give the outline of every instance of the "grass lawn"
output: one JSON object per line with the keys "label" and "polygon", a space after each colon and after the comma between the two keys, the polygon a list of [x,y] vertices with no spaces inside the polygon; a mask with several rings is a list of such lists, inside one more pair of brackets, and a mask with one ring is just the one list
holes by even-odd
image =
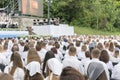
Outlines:
{"label": "grass lawn", "polygon": [[94,29],[85,27],[74,27],[74,30],[76,34],[80,35],[81,34],[85,34],[98,35],[120,35],[120,32],[111,32],[99,30]]}

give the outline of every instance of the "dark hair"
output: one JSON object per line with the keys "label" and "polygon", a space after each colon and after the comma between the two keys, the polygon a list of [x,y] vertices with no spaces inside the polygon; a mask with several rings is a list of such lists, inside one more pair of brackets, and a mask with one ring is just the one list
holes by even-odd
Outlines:
{"label": "dark hair", "polygon": [[99,56],[100,61],[104,61],[102,62],[107,63],[109,60],[109,55],[107,51],[106,50],[102,50],[101,53],[100,58]]}
{"label": "dark hair", "polygon": [[71,67],[65,67],[62,71],[61,75],[60,76],[60,80],[85,80],[82,74],[75,69]]}
{"label": "dark hair", "polygon": [[11,75],[13,75],[15,71],[16,68],[18,67],[23,69],[23,66],[22,61],[20,55],[17,51],[16,51],[12,53],[11,57],[11,61],[13,61],[13,66],[10,72]]}
{"label": "dark hair", "polygon": [[43,67],[42,71],[44,76],[46,76],[45,71],[44,73],[46,65],[47,61],[51,58],[54,58],[55,57],[53,52],[52,51],[48,51],[45,56],[43,64]]}
{"label": "dark hair", "polygon": [[37,73],[32,76],[29,75],[29,70],[27,70],[25,76],[24,80],[29,80],[27,79],[32,80],[44,80],[43,76],[41,75],[43,74]]}
{"label": "dark hair", "polygon": [[27,43],[24,47],[24,51],[28,51],[29,49],[29,45]]}
{"label": "dark hair", "polygon": [[76,44],[75,44],[78,48],[80,45],[80,41],[76,41]]}
{"label": "dark hair", "polygon": [[72,46],[75,46],[73,45],[75,44],[71,43],[67,46],[67,50],[68,49]]}
{"label": "dark hair", "polygon": [[57,54],[57,50],[54,46],[52,49],[51,47],[51,51],[55,54]]}
{"label": "dark hair", "polygon": [[60,48],[60,44],[59,43],[55,43],[55,46],[58,50]]}
{"label": "dark hair", "polygon": [[91,58],[91,56],[90,51],[86,51],[85,54],[85,56]]}

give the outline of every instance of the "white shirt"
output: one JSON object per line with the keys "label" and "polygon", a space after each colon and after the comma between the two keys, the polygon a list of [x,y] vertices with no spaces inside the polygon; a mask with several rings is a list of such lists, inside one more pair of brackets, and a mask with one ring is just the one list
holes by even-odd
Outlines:
{"label": "white shirt", "polygon": [[113,69],[113,65],[111,61],[110,60],[107,64],[106,62],[108,69],[112,71]]}
{"label": "white shirt", "polygon": [[8,65],[8,61],[6,57],[1,53],[0,54],[0,63],[6,65]]}
{"label": "white shirt", "polygon": [[47,50],[43,48],[38,52],[39,58],[40,56],[42,63],[44,60],[45,56],[47,52]]}
{"label": "white shirt", "polygon": [[84,68],[85,75],[87,75],[87,70],[88,66],[91,61],[90,58],[84,58],[86,59],[82,59],[81,62]]}
{"label": "white shirt", "polygon": [[74,68],[80,72],[80,73],[84,75],[84,69],[82,64],[77,58],[73,56],[70,56],[66,58],[63,60],[63,67],[65,67],[69,66]]}
{"label": "white shirt", "polygon": [[114,66],[111,77],[114,79],[120,80],[120,61],[118,64]]}
{"label": "white shirt", "polygon": [[[17,67],[13,75],[14,80],[24,80],[24,76],[25,76],[24,70],[18,67]],[[8,73],[8,75],[11,69],[12,69],[12,65],[13,63],[11,61],[10,65],[6,66],[4,72],[4,73]]]}
{"label": "white shirt", "polygon": [[86,52],[80,51],[77,55],[79,60],[80,58],[81,60],[86,58],[85,53]]}

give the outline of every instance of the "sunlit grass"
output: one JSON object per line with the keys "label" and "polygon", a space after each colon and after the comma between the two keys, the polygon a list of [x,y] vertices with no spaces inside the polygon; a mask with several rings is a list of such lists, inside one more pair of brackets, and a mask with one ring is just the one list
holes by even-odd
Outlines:
{"label": "sunlit grass", "polygon": [[99,30],[94,29],[86,27],[74,27],[74,30],[76,34],[80,35],[81,34],[85,34],[98,35],[120,35],[120,32],[115,32],[117,31],[111,32]]}

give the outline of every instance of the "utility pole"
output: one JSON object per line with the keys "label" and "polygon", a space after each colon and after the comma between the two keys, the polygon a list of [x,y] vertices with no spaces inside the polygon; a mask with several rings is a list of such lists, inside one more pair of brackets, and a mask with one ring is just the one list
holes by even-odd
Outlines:
{"label": "utility pole", "polygon": [[48,6],[48,25],[50,25],[50,8],[52,1],[53,0],[47,0]]}

